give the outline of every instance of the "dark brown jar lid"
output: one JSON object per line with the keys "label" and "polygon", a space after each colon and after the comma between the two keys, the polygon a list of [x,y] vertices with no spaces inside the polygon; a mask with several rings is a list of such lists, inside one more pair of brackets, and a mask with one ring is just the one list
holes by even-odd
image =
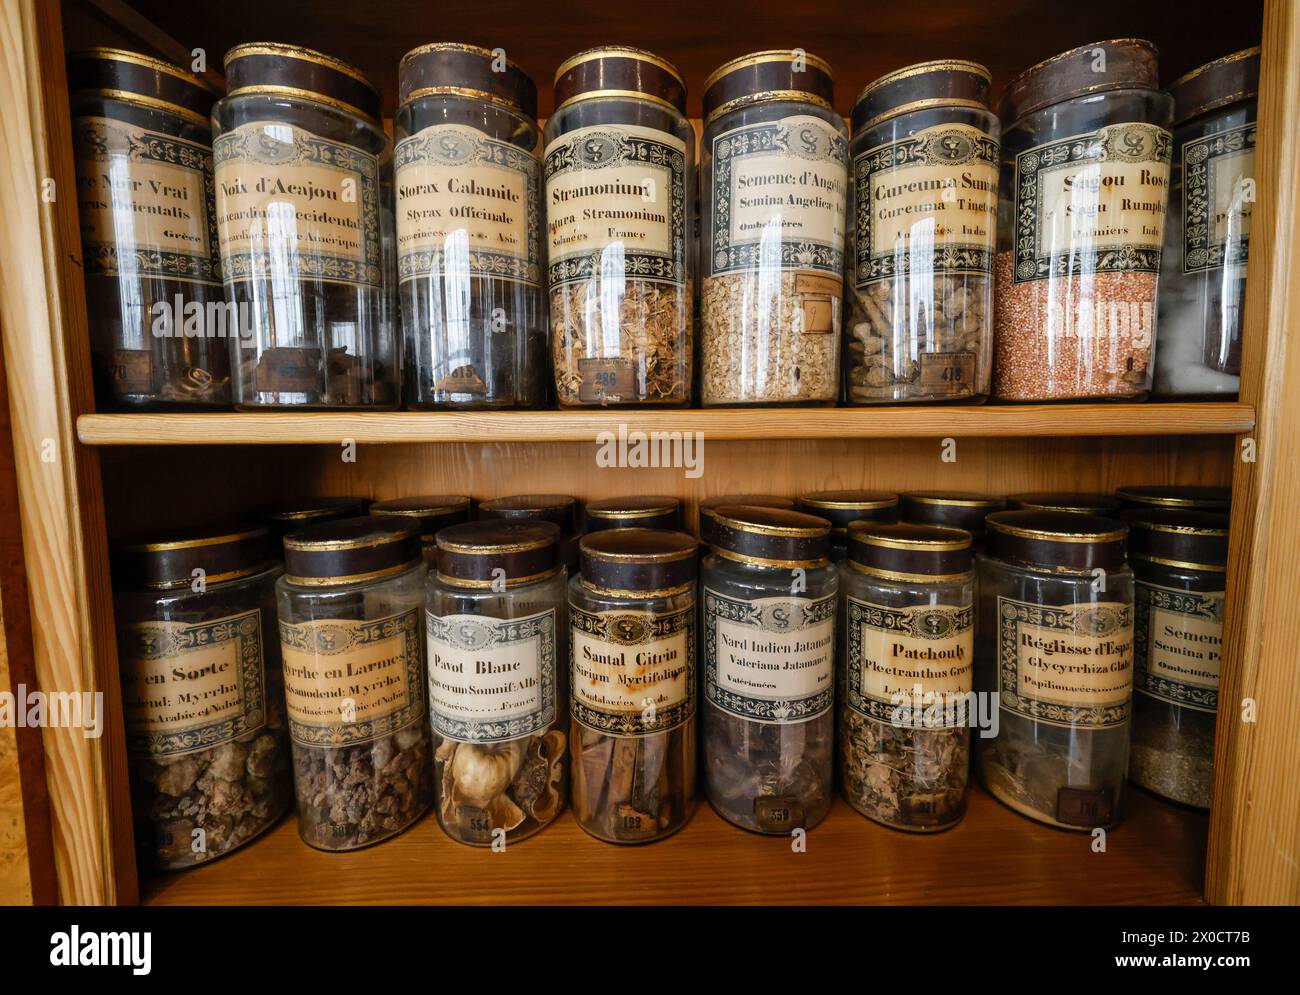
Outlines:
{"label": "dark brown jar lid", "polygon": [[310,100],[366,118],[375,125],[381,121],[382,100],[378,90],[361,71],[343,61],[311,49],[280,43],[254,42],[237,45],[226,53],[224,60],[229,96],[260,95]]}
{"label": "dark brown jar lid", "polygon": [[894,116],[935,107],[962,107],[987,111],[990,107],[991,73],[982,65],[968,60],[943,59],[914,64],[887,74],[868,84],[857,97],[851,116],[854,135]]}
{"label": "dark brown jar lid", "polygon": [[264,511],[260,517],[267,522],[273,540],[278,544],[287,533],[307,526],[366,514],[368,499],[352,497],[322,497],[272,507]]}
{"label": "dark brown jar lid", "polygon": [[139,589],[166,590],[188,587],[197,579],[193,571],[201,570],[204,583],[211,585],[251,576],[270,568],[274,561],[267,528],[247,523],[235,523],[169,532],[121,543],[113,548],[112,565],[117,586],[125,590]]}
{"label": "dark brown jar lid", "polygon": [[580,541],[580,570],[583,583],[596,592],[610,596],[647,599],[673,596],[690,590],[695,582],[697,541],[686,533],[648,529],[615,529],[586,535]]}
{"label": "dark brown jar lid", "polygon": [[1054,571],[1067,572],[1089,572],[1094,569],[1117,570],[1124,566],[1128,526],[1118,519],[1074,512],[1030,510],[1011,510],[990,514],[987,519],[989,554],[994,558]]}
{"label": "dark brown jar lid", "polygon": [[769,100],[797,100],[812,103],[828,110],[833,109],[834,83],[832,69],[826,61],[812,54],[786,49],[756,52],[733,59],[718,67],[705,81],[703,101],[705,123],[738,108]]}
{"label": "dark brown jar lid", "polygon": [[1218,572],[1226,570],[1230,521],[1227,515],[1211,512],[1156,508],[1136,508],[1125,511],[1121,516],[1130,528],[1130,557],[1136,561],[1144,561],[1168,567]]}
{"label": "dark brown jar lid", "polygon": [[723,505],[714,509],[711,544],[714,552],[726,559],[752,565],[788,569],[824,566],[829,560],[831,523],[824,518],[787,509],[737,505]]}
{"label": "dark brown jar lid", "polygon": [[118,48],[96,47],[71,53],[68,57],[68,87],[71,94],[87,94],[112,99],[174,114],[200,127],[210,128],[210,110],[221,92],[207,81],[164,60]]}
{"label": "dark brown jar lid", "polygon": [[416,524],[393,516],[365,516],[313,525],[290,533],[284,537],[285,575],[287,582],[302,586],[325,587],[364,583],[389,578],[423,563]]}
{"label": "dark brown jar lid", "polygon": [[1257,96],[1260,66],[1260,47],[1253,47],[1214,60],[1180,77],[1168,86],[1168,92],[1175,98],[1175,125],[1220,107]]}
{"label": "dark brown jar lid", "polygon": [[1122,504],[1118,499],[1107,494],[1083,492],[1034,492],[1014,495],[1007,498],[1008,508],[1014,510],[1054,511],[1105,516],[1114,516],[1120,511]]}
{"label": "dark brown jar lid", "polygon": [[1206,511],[1226,512],[1230,509],[1231,487],[1212,486],[1149,485],[1119,488],[1116,492],[1116,498],[1128,507],[1153,507],[1191,509]]}
{"label": "dark brown jar lid", "polygon": [[[398,66],[398,98],[400,104],[428,96],[442,95],[463,96],[498,104],[514,109],[535,122],[537,111],[537,93],[535,83],[519,66],[507,59],[500,63],[492,50],[468,44],[441,42],[420,46],[406,53]],[[503,64],[501,72],[493,67]]]}
{"label": "dark brown jar lid", "polygon": [[680,530],[680,500],[674,497],[634,497],[603,499],[587,503],[585,510],[586,531],[593,532],[610,529],[641,528]]}
{"label": "dark brown jar lid", "polygon": [[516,586],[552,576],[560,569],[558,542],[560,538],[560,528],[552,522],[487,520],[454,525],[443,529],[436,534],[438,578],[452,586],[489,589],[500,578],[508,586]]}
{"label": "dark brown jar lid", "polygon": [[1153,43],[1143,39],[1128,38],[1102,41],[1073,48],[1034,65],[1013,78],[1004,89],[999,104],[1000,115],[1005,122],[1015,122],[1026,115],[1059,102],[1088,94],[1130,88],[1159,91],[1158,52]]}
{"label": "dark brown jar lid", "polygon": [[553,494],[533,494],[503,497],[482,502],[479,507],[479,517],[487,519],[534,520],[551,521],[558,525],[564,535],[575,532],[577,500],[572,496]]}
{"label": "dark brown jar lid", "polygon": [[913,524],[947,526],[966,530],[976,537],[982,537],[985,531],[985,519],[989,513],[1006,509],[1006,499],[967,492],[922,491],[900,494],[900,517],[905,522]]}
{"label": "dark brown jar lid", "polygon": [[883,579],[934,582],[965,578],[972,569],[972,534],[966,530],[937,525],[895,524],[858,521],[848,525],[848,561],[854,569]]}
{"label": "dark brown jar lid", "polygon": [[834,490],[801,495],[796,501],[797,510],[824,518],[832,523],[834,544],[843,545],[845,541],[844,531],[850,522],[861,520],[895,523],[898,516],[898,495],[888,492],[861,490]]}
{"label": "dark brown jar lid", "polygon": [[699,535],[702,542],[711,543],[712,523],[715,513],[715,509],[724,505],[741,505],[792,510],[795,506],[794,499],[772,495],[723,495],[702,500],[698,505],[699,523]]}
{"label": "dark brown jar lid", "polygon": [[405,517],[415,522],[419,529],[421,542],[428,545],[433,543],[435,535],[440,529],[469,521],[470,513],[470,497],[457,495],[432,495],[411,497],[374,502],[369,509],[369,515],[392,515]]}
{"label": "dark brown jar lid", "polygon": [[595,98],[627,98],[651,100],[685,114],[686,88],[683,76],[674,65],[646,50],[625,46],[603,46],[582,51],[564,61],[556,71],[554,82],[554,97],[556,110],[570,103]]}

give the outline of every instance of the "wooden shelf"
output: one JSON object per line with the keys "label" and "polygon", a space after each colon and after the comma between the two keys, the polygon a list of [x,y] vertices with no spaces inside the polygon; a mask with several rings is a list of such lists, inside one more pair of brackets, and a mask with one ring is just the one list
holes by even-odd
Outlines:
{"label": "wooden shelf", "polygon": [[333,444],[348,438],[360,443],[493,442],[594,442],[600,432],[620,430],[651,432],[704,432],[707,441],[790,439],[1225,435],[1249,432],[1256,422],[1253,406],[1235,402],[1204,403],[788,409],[771,408],[664,410],[631,409],[580,411],[372,412],[357,413],[311,412],[164,414],[84,414],[76,420],[79,441],[92,446]]}
{"label": "wooden shelf", "polygon": [[401,836],[369,849],[343,854],[321,853],[300,842],[292,815],[244,849],[203,868],[141,880],[142,900],[151,904],[632,903],[882,903],[1187,904],[1201,902],[1207,817],[1168,805],[1138,791],[1128,792],[1128,820],[1108,834],[1105,853],[1094,852],[1091,834],[1059,831],[1025,820],[974,787],[966,819],[951,831],[929,837],[896,832],[867,821],[838,799],[828,819],[808,834],[805,853],[793,853],[790,840],[749,834],[724,822],[702,801],[689,825],[669,839],[639,847],[618,847],[587,837],[567,812],[547,830],[500,853],[460,845],[443,835],[432,813]]}

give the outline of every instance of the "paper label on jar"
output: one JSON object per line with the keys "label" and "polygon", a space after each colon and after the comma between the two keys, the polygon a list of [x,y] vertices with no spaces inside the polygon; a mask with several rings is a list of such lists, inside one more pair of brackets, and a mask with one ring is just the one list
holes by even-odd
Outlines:
{"label": "paper label on jar", "polygon": [[716,135],[712,148],[712,214],[707,262],[711,276],[740,271],[784,269],[831,273],[838,280],[843,272],[844,222],[847,181],[847,140],[834,127],[812,115],[798,115],[741,127]]}
{"label": "paper label on jar", "polygon": [[221,284],[220,256],[213,234],[215,225],[212,151],[204,145],[144,129],[111,118],[79,117],[72,123],[77,172],[77,192],[84,266],[89,274],[151,276],[182,282]]}
{"label": "paper label on jar", "polygon": [[939,728],[966,725],[966,695],[972,690],[973,644],[973,607],[940,604],[893,608],[848,596],[846,600],[847,652],[847,706],[865,717],[891,724],[908,724],[899,715],[933,708],[925,727]]}
{"label": "paper label on jar", "polygon": [[424,663],[421,642],[420,610],[415,609],[375,621],[323,620],[299,624],[279,623],[290,733],[294,742],[314,748],[339,748],[364,744],[425,720]]}
{"label": "paper label on jar", "polygon": [[723,711],[747,720],[774,723],[804,722],[829,710],[833,701],[836,599],[832,596],[820,599],[777,597],[749,600],[730,597],[708,588],[704,592],[704,664],[706,698]]}
{"label": "paper label on jar", "polygon": [[1129,718],[1133,683],[1134,627],[1132,606],[1116,602],[1081,603],[1062,606],[1047,606],[998,597],[999,690],[1001,707],[1042,723],[1079,728],[1100,729],[1123,725]]}
{"label": "paper label on jar", "polygon": [[145,622],[127,626],[123,635],[120,676],[128,753],[133,756],[170,757],[210,749],[262,728],[265,723],[265,672],[260,611],[256,609],[201,623]]}
{"label": "paper label on jar", "polygon": [[1222,643],[1224,592],[1195,592],[1170,588],[1139,581],[1136,585],[1135,660],[1134,690],[1165,702],[1209,713],[1217,712]]}
{"label": "paper label on jar", "polygon": [[991,273],[995,243],[1000,149],[997,141],[974,126],[945,123],[898,140],[862,151],[853,160],[855,223],[855,284],[859,288],[912,273],[946,275]]}
{"label": "paper label on jar", "polygon": [[239,126],[214,140],[217,224],[226,283],[267,279],[310,279],[373,287],[382,286],[379,165],[376,157],[353,146],[329,140],[284,122],[255,122]]}
{"label": "paper label on jar", "polygon": [[546,148],[544,170],[550,287],[612,276],[684,285],[686,249],[686,144],[674,136],[656,129],[629,125],[603,125],[576,129],[552,141]]}
{"label": "paper label on jar", "polygon": [[540,168],[536,155],[507,142],[494,139],[477,129],[461,125],[440,125],[427,128],[397,143],[394,152],[398,281],[432,275],[469,275],[538,285],[541,276],[539,180]]}
{"label": "paper label on jar", "polygon": [[669,730],[693,718],[695,713],[694,608],[666,614],[615,611],[588,613],[570,605],[571,703],[573,718],[592,729],[613,736],[642,736]]}
{"label": "paper label on jar", "polygon": [[1184,239],[1183,272],[1189,274],[1247,263],[1252,210],[1255,198],[1253,186],[1256,133],[1256,123],[1251,123],[1186,142],[1181,149],[1183,177],[1183,229]]}
{"label": "paper label on jar", "polygon": [[439,617],[427,612],[429,698],[433,730],[443,736],[461,742],[504,742],[546,730],[554,721],[556,708],[555,611],[551,609],[531,616],[502,620],[476,615],[462,614]]}
{"label": "paper label on jar", "polygon": [[1087,272],[1158,272],[1170,184],[1171,133],[1147,123],[1133,122],[1113,125],[1035,146],[1017,155],[1015,169],[1015,283],[1072,276]]}

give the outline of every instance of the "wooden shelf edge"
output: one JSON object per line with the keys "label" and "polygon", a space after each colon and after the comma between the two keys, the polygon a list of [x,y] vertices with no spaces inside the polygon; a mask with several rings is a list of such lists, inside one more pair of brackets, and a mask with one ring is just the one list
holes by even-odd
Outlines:
{"label": "wooden shelf edge", "polygon": [[89,446],[334,444],[349,438],[357,443],[520,442],[600,442],[601,433],[635,432],[703,432],[707,441],[793,439],[1229,435],[1252,431],[1255,423],[1254,407],[1241,402],[1199,402],[1195,403],[794,409],[753,408],[743,409],[421,412],[300,412],[169,414],[131,413],[81,415],[76,422],[79,440]]}

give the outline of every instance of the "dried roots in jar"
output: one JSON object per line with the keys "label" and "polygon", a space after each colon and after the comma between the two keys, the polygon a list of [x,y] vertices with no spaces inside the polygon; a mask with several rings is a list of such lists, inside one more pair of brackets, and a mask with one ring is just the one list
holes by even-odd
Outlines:
{"label": "dried roots in jar", "polygon": [[574,813],[582,826],[600,838],[618,842],[642,842],[667,835],[684,825],[693,805],[696,762],[693,719],[671,730],[640,737],[613,737],[574,723],[572,767]]}
{"label": "dried roots in jar", "polygon": [[522,839],[551,822],[563,810],[566,794],[566,735],[555,727],[546,732],[503,743],[476,744],[435,737],[436,776],[439,788],[438,811],[441,824],[451,837],[466,843],[491,844],[501,837],[495,831],[503,830],[506,842]]}
{"label": "dried roots in jar", "polygon": [[965,727],[922,729],[903,727],[871,719],[847,708],[842,720],[842,782],[847,800],[856,809],[874,820],[897,828],[918,831],[946,829],[960,820],[964,813],[969,759],[969,730]]}

